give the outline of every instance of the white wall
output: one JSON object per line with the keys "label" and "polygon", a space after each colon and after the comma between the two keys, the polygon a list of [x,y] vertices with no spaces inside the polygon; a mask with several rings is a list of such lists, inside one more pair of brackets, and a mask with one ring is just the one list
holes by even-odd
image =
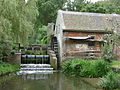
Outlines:
{"label": "white wall", "polygon": [[59,52],[60,56],[59,54],[60,60],[61,61],[62,61],[63,51],[62,40],[63,42],[63,32],[64,24],[63,20],[62,11],[60,10],[59,9],[58,14],[56,22],[55,35],[57,37],[58,41],[59,48]]}

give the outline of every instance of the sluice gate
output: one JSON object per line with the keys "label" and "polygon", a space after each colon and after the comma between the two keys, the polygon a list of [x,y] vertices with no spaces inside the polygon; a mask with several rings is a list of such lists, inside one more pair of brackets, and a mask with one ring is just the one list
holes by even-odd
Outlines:
{"label": "sluice gate", "polygon": [[21,62],[21,64],[49,64],[50,63],[50,59],[49,55],[22,55]]}

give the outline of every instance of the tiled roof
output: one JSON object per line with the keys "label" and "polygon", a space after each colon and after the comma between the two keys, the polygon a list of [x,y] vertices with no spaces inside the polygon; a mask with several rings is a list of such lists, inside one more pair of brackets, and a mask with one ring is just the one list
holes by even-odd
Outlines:
{"label": "tiled roof", "polygon": [[60,9],[60,13],[62,13],[63,17],[64,24],[64,28],[62,29],[67,29],[67,30],[71,29],[75,30],[73,29],[86,30],[104,30],[109,29],[110,31],[113,27],[113,22],[109,20],[119,20],[120,22],[120,15],[116,14],[109,14],[93,13],[79,12],[65,11],[61,11]]}

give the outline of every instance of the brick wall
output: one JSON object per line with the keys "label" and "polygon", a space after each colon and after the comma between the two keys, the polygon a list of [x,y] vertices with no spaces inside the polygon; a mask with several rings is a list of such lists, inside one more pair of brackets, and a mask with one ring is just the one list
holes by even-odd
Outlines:
{"label": "brick wall", "polygon": [[[64,55],[65,57],[70,56],[74,57],[72,56],[76,57],[80,56],[81,57],[87,55],[86,52],[90,51],[91,50],[101,51],[101,44],[103,44],[99,42],[95,42],[95,46],[93,47],[89,47],[88,45],[88,41],[84,40],[74,40],[67,38],[65,38],[64,41]],[[89,35],[95,35],[94,39],[98,39],[98,40],[102,38],[103,34],[97,33],[88,33],[74,32],[64,32],[64,37],[87,37]]]}

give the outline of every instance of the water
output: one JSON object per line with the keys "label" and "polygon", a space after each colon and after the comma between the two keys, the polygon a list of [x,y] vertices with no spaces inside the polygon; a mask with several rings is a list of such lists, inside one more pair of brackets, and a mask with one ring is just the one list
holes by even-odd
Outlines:
{"label": "water", "polygon": [[18,75],[22,75],[25,74],[23,75],[28,74],[52,74],[54,72],[53,69],[53,67],[52,69],[50,64],[21,64],[21,70],[18,72],[17,73]]}
{"label": "water", "polygon": [[25,64],[32,64],[30,63],[37,64],[46,64],[50,63],[49,60],[49,55],[22,55],[22,58],[21,63],[23,64],[27,63]]}
{"label": "water", "polygon": [[[21,65],[21,71],[16,74],[19,74],[15,77],[5,82],[3,83],[5,84],[0,84],[0,90],[99,90],[95,88],[88,83],[84,82],[86,81],[81,80],[81,78],[77,77],[73,77],[67,76],[60,72],[54,72],[48,64],[44,65],[40,64],[42,65],[36,65],[30,64],[32,65]],[[25,69],[28,68],[34,68],[33,70],[29,69]],[[38,68],[40,68],[35,70],[36,66]],[[43,68],[48,68],[46,69],[41,69]],[[47,69],[50,68],[49,70]]]}

